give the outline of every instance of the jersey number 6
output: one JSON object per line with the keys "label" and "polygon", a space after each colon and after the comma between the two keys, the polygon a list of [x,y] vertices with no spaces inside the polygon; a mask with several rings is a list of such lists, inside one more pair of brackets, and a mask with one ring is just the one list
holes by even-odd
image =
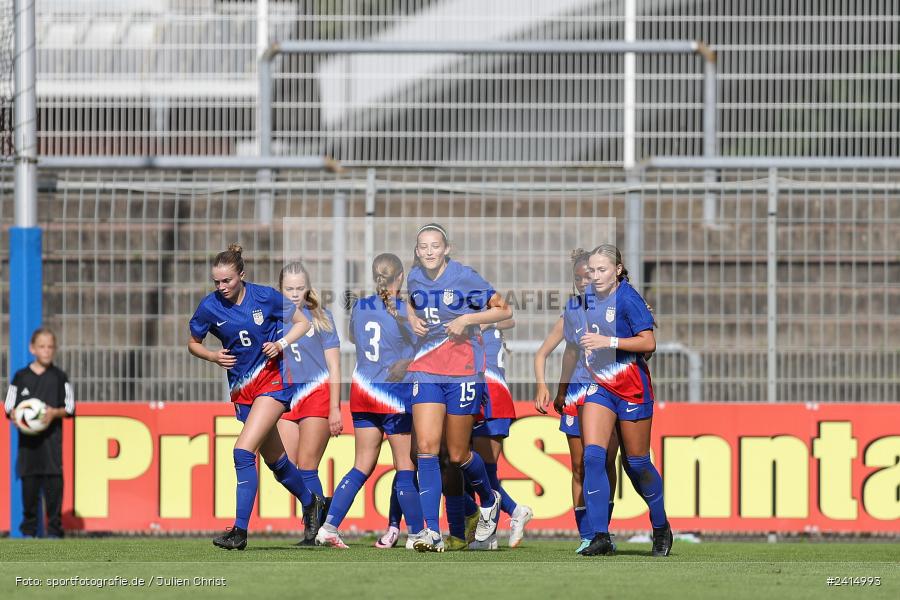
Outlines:
{"label": "jersey number 6", "polygon": [[252,341],[249,335],[248,330],[240,330],[239,333],[239,338],[243,346],[248,347],[252,345]]}

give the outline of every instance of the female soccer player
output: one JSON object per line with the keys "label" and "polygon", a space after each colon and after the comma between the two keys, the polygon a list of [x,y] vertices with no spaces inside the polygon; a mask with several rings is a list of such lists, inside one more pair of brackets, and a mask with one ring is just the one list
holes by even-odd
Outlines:
{"label": "female soccer player", "polygon": [[[578,361],[580,350],[577,345],[567,343],[563,369],[554,406],[560,416],[560,429],[567,437],[572,469],[572,492],[575,521],[581,540],[576,552],[580,552],[590,544],[593,534],[583,496],[583,447],[577,413],[579,401],[583,399],[592,381],[582,361]],[[535,408],[545,415],[550,405],[550,394],[544,379],[545,361],[564,338],[564,315],[561,316],[535,355],[534,364],[536,387]],[[571,252],[574,298],[580,298],[591,280],[588,268],[588,253],[580,247]],[[606,470],[610,485],[609,520],[611,517],[617,480],[616,459],[618,440],[613,430],[608,447]]]}
{"label": "female soccer player", "polygon": [[[227,251],[217,254],[212,265],[212,280],[217,290],[203,298],[190,321],[191,336],[188,345],[189,353],[225,368],[237,419],[245,424],[234,446],[234,460],[237,480],[235,525],[212,542],[220,548],[243,550],[247,544],[247,529],[258,487],[255,455],[258,450],[278,481],[300,500],[304,508],[304,517],[317,527],[318,515],[324,508],[324,499],[307,488],[299,471],[287,457],[275,424],[289,407],[292,389],[285,381],[281,357],[283,350],[303,336],[310,327],[309,321],[276,290],[244,281],[244,265],[241,246],[232,244]],[[202,343],[208,332],[219,339],[224,347],[217,352],[206,349]],[[277,334],[290,323],[290,327],[281,338]]]}
{"label": "female soccer player", "polygon": [[568,342],[577,342],[583,351],[583,360],[597,386],[588,390],[579,413],[584,445],[584,492],[589,518],[595,534],[590,544],[581,554],[586,556],[607,554],[615,552],[608,533],[609,482],[605,470],[607,444],[618,420],[619,433],[626,460],[622,462],[630,480],[648,505],[653,532],[652,555],[669,556],[673,539],[664,506],[662,481],[649,456],[654,394],[644,353],[655,352],[654,319],[645,301],[630,284],[618,248],[605,243],[591,251],[588,261],[592,282],[586,289],[582,306],[575,319],[566,319],[565,335]]}
{"label": "female soccer player", "polygon": [[[402,262],[394,254],[382,254],[373,259],[372,272],[377,294],[357,300],[351,314],[350,329],[351,340],[356,346],[357,363],[352,378],[350,406],[353,417],[355,441],[355,464],[337,486],[326,518],[316,537],[316,544],[347,549],[339,534],[338,528],[358,493],[374,469],[381,448],[382,438],[386,434],[391,447],[396,475],[396,492],[412,538],[425,529],[418,491],[415,486],[415,467],[411,457],[411,441],[412,419],[410,403],[412,386],[406,379],[406,369],[412,360],[414,336],[407,321],[406,304],[398,297],[404,278]],[[378,546],[384,548],[393,547],[392,543]]]}
{"label": "female soccer player", "polygon": [[[313,288],[308,271],[301,262],[291,262],[282,269],[279,276],[279,288],[288,300],[313,324],[305,336],[290,344],[285,353],[286,369],[294,386],[290,411],[284,414],[278,424],[278,430],[288,455],[297,464],[306,486],[320,496],[325,496],[318,472],[318,468],[330,437],[341,434],[342,424],[340,408],[340,342],[331,312],[322,306],[319,295]],[[314,545],[316,532],[307,521],[302,545]]]}
{"label": "female soccer player", "polygon": [[416,355],[409,368],[413,380],[412,399],[414,427],[417,441],[419,486],[426,529],[413,546],[420,551],[441,552],[445,549],[438,522],[442,486],[439,456],[441,441],[445,439],[450,464],[460,468],[479,497],[481,507],[475,534],[475,541],[484,542],[496,532],[500,495],[493,490],[482,459],[470,446],[474,417],[479,412],[482,395],[480,374],[484,371],[485,359],[479,326],[512,318],[512,311],[493,287],[472,269],[451,259],[447,233],[439,224],[427,224],[417,234],[414,265],[408,277],[409,303],[408,317],[414,333],[419,337]]}
{"label": "female soccer player", "polygon": [[502,451],[503,439],[509,436],[511,422],[515,417],[515,410],[512,397],[506,382],[504,355],[506,351],[502,332],[515,326],[513,319],[493,325],[482,326],[482,334],[486,355],[484,418],[473,430],[473,447],[483,459],[493,489],[499,492],[501,497],[501,510],[511,516],[509,545],[512,549],[518,546],[524,535],[524,528],[533,516],[533,510],[525,505],[517,504],[502,487],[497,474],[497,464]]}

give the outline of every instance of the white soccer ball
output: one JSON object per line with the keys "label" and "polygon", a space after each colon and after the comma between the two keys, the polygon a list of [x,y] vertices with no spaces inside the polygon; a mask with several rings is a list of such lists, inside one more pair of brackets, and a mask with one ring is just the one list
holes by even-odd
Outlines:
{"label": "white soccer ball", "polygon": [[38,398],[30,398],[17,405],[14,411],[14,422],[21,432],[28,435],[35,435],[46,429],[47,425],[41,420],[46,412],[47,408],[46,404]]}

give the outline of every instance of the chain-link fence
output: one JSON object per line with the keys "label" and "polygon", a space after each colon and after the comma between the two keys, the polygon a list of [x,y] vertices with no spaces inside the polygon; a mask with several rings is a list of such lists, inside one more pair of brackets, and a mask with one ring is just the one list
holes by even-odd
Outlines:
{"label": "chain-link fence", "polygon": [[[622,161],[623,57],[573,54],[554,56],[443,56],[405,57],[289,56],[276,60],[273,90],[274,151],[286,154],[331,154],[346,164],[507,164],[529,162],[619,165]],[[258,35],[256,3],[119,0],[37,0],[38,75],[40,154],[230,154],[255,151]],[[801,0],[796,2],[652,0],[639,2],[635,28],[637,40],[703,40],[718,54],[720,147],[722,155],[897,156],[898,150],[897,106],[900,101],[900,5],[892,1]],[[600,0],[559,0],[539,2],[452,0],[269,2],[268,32],[270,40],[476,41],[519,40],[622,40],[624,35],[624,2]],[[663,155],[693,156],[702,154],[702,63],[693,57],[661,54],[636,58],[636,151],[638,158]]]}
{"label": "chain-link fence", "polygon": [[[658,398],[668,401],[705,400],[764,401],[770,379],[769,342],[775,343],[777,398],[786,401],[899,401],[900,392],[900,176],[888,170],[727,170],[712,184],[702,171],[650,170],[641,181],[628,182],[620,170],[538,168],[390,169],[351,170],[339,175],[282,171],[263,190],[252,172],[124,171],[41,171],[39,209],[44,235],[44,321],[59,331],[63,363],[79,386],[79,397],[88,400],[206,400],[223,398],[224,378],[216,366],[188,357],[186,323],[201,297],[210,291],[209,264],[212,255],[236,240],[245,247],[249,280],[274,285],[284,257],[283,219],[329,219],[342,214],[362,232],[368,219],[471,222],[473,228],[502,227],[519,219],[545,220],[550,231],[561,218],[589,223],[614,218],[619,247],[627,246],[629,197],[642,199],[642,281],[633,282],[654,308],[662,350],[651,362]],[[549,309],[522,318],[511,337],[508,373],[518,399],[531,397],[533,346],[545,336],[560,312]],[[325,234],[304,239],[313,268],[331,273],[335,237]],[[492,277],[504,268],[502,248],[472,245],[466,262]],[[344,254],[345,290],[366,290],[369,270],[365,254]],[[12,177],[5,171],[0,186],[0,257],[8,261],[4,227],[12,222]],[[566,273],[569,248],[560,241],[557,254],[517,259],[540,262],[538,271]],[[257,198],[261,190],[272,196],[273,220],[266,226],[257,221]],[[718,207],[716,221],[710,223],[703,207],[712,198]],[[771,290],[769,241],[774,230],[774,286]],[[559,354],[549,361],[548,381],[557,375]],[[773,317],[777,337],[772,341],[769,322]],[[4,279],[0,293],[3,303],[8,293]],[[352,356],[346,355],[345,371],[352,369]],[[584,239],[585,247],[604,240]],[[769,210],[774,187],[775,212]],[[1,346],[7,345],[5,321]]]}

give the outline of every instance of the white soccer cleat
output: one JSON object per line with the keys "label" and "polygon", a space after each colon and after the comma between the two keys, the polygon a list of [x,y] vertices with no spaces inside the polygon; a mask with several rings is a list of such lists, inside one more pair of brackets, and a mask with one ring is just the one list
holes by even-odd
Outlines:
{"label": "white soccer cleat", "polygon": [[426,528],[416,535],[413,547],[417,552],[431,552],[442,553],[445,549],[444,541],[440,533]]}
{"label": "white soccer cleat", "polygon": [[499,546],[496,534],[490,536],[487,540],[482,542],[476,541],[469,544],[468,549],[471,550],[481,550],[485,551],[494,550],[498,550]]}
{"label": "white soccer cleat", "polygon": [[475,537],[475,542],[485,542],[496,533],[498,524],[501,498],[499,492],[493,491],[495,501],[492,507],[488,508],[479,508],[479,518],[476,526]]}
{"label": "white soccer cleat", "polygon": [[349,547],[344,543],[336,529],[329,531],[324,524],[316,534],[315,540],[316,546],[329,546],[340,549],[349,549]]}
{"label": "white soccer cleat", "polygon": [[390,526],[384,534],[375,542],[374,547],[381,549],[390,549],[397,545],[400,533],[398,528]]}
{"label": "white soccer cleat", "polygon": [[533,511],[530,507],[523,505],[518,505],[511,516],[510,527],[509,548],[516,548],[521,542],[524,536],[524,531],[525,527],[534,515]]}

